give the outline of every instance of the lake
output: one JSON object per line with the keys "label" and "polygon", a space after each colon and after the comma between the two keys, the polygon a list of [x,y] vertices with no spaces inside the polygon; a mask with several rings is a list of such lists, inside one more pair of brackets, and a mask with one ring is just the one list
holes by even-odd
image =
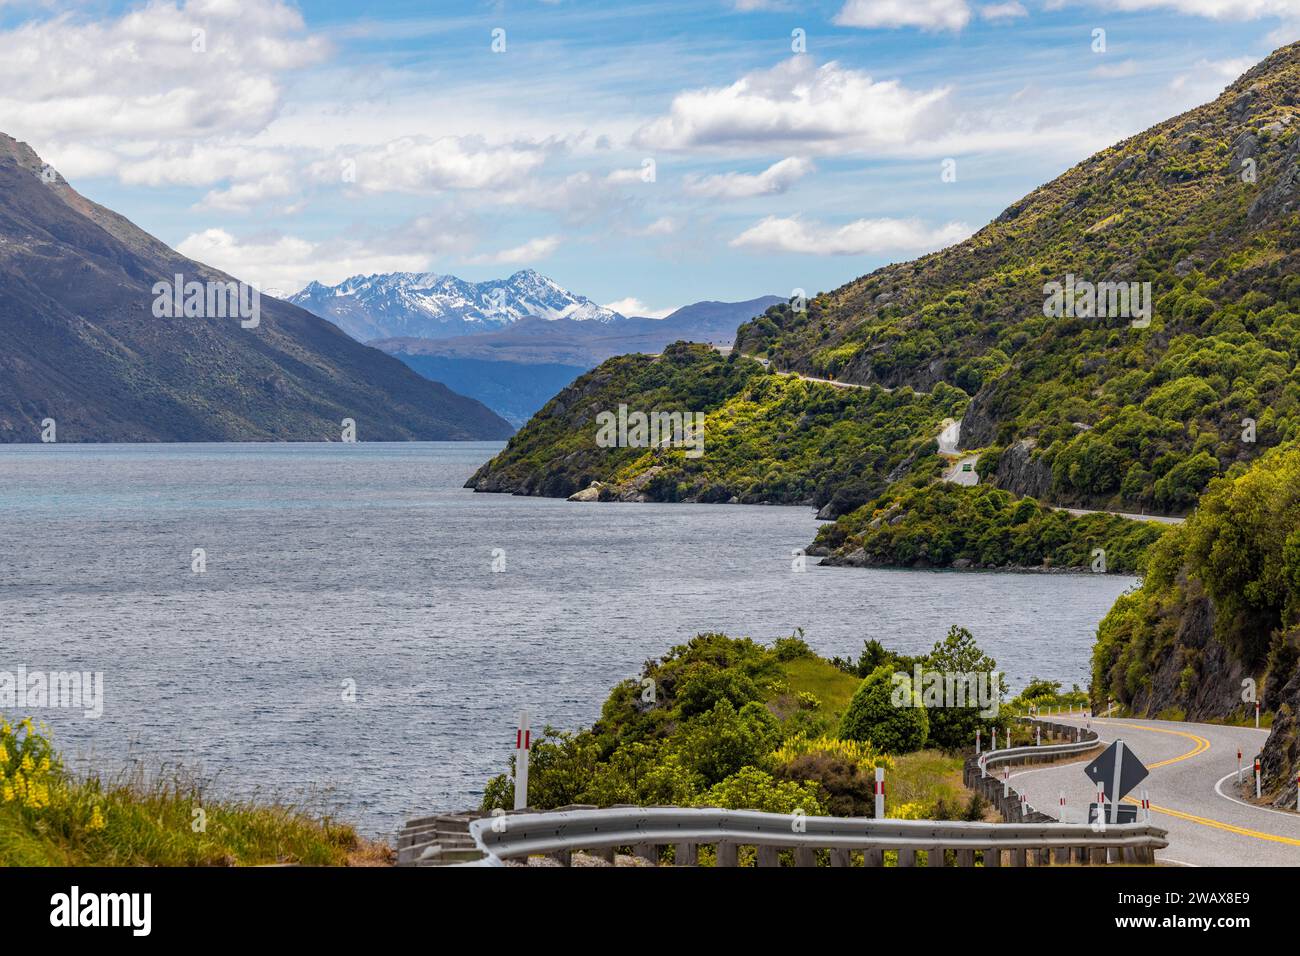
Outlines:
{"label": "lake", "polygon": [[573,729],[593,721],[610,686],[697,632],[716,631],[768,641],[801,628],[817,652],[855,657],[868,637],[908,653],[926,650],[954,624],[967,626],[1017,688],[1033,675],[1086,685],[1095,624],[1134,579],[1116,576],[933,572],[818,568],[793,573],[791,551],[809,544],[817,525],[811,509],[720,505],[597,504],[471,493],[460,486],[500,443],[337,444],[0,445],[0,670],[103,671],[103,717],[52,709],[37,711],[75,765],[181,764],[213,777],[227,795],[273,794],[329,802],[368,835],[387,835],[414,813],[476,806],[486,778],[507,768],[518,709],[529,708],[534,724]]}

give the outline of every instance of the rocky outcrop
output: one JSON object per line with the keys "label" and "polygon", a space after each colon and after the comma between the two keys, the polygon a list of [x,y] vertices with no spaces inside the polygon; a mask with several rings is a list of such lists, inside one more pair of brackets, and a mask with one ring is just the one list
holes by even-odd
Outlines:
{"label": "rocky outcrop", "polygon": [[1281,703],[1276,707],[1273,725],[1260,757],[1262,782],[1265,792],[1275,795],[1272,802],[1275,806],[1296,809],[1298,799],[1296,777],[1300,769],[1300,669],[1296,669],[1281,693]]}
{"label": "rocky outcrop", "polygon": [[1180,610],[1177,630],[1171,648],[1160,657],[1160,662],[1147,684],[1135,693],[1130,705],[1135,713],[1154,715],[1170,711],[1182,711],[1188,720],[1215,720],[1242,715],[1242,682],[1253,676],[1214,636],[1215,613],[1212,601],[1201,593],[1197,585],[1188,586],[1191,595]]}
{"label": "rocky outcrop", "polygon": [[1002,451],[992,482],[997,487],[1021,496],[1029,496],[1041,500],[1050,500],[1053,481],[1052,469],[1039,457],[1035,456],[1035,442],[1031,439],[1021,439]]}
{"label": "rocky outcrop", "polygon": [[1277,176],[1269,176],[1267,170],[1261,170],[1259,179],[1267,184],[1248,208],[1247,221],[1252,227],[1288,215],[1300,208],[1300,139],[1297,139],[1286,152]]}

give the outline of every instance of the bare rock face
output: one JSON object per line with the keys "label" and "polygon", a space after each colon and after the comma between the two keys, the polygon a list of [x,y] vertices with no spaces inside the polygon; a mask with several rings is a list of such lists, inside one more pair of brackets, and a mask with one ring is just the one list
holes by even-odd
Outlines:
{"label": "bare rock face", "polygon": [[1249,208],[1246,216],[1251,227],[1290,214],[1300,208],[1300,140],[1296,140],[1288,150],[1282,161],[1282,168],[1276,176],[1270,176],[1268,170],[1261,169],[1261,184],[1267,183]]}
{"label": "bare rock face", "polygon": [[1300,670],[1296,670],[1282,693],[1283,701],[1276,709],[1272,729],[1261,753],[1262,783],[1269,793],[1277,791],[1274,806],[1294,809],[1297,804],[1296,776],[1300,769]]}
{"label": "bare rock face", "polygon": [[1035,444],[1032,439],[1023,439],[1006,448],[999,459],[993,482],[995,486],[1021,496],[1028,496],[1043,500],[1050,499],[1053,477],[1050,467],[1041,459],[1034,456]]}

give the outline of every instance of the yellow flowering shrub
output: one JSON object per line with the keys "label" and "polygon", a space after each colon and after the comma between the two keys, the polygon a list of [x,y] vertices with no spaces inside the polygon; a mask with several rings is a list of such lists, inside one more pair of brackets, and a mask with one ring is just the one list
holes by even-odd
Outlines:
{"label": "yellow flowering shrub", "polygon": [[0,717],[0,805],[10,805],[25,816],[44,819],[51,810],[57,810],[61,821],[66,821],[71,810],[73,819],[85,819],[88,829],[102,829],[105,824],[101,808],[96,804],[88,808],[74,806],[82,801],[73,799],[73,792],[68,786],[62,765],[46,734],[38,731],[30,717],[13,724]]}
{"label": "yellow flowering shrub", "polygon": [[788,739],[773,754],[773,759],[777,765],[786,765],[798,757],[811,753],[820,753],[852,763],[865,770],[880,767],[890,770],[895,766],[893,758],[877,751],[868,743],[822,736],[817,738],[797,737]]}

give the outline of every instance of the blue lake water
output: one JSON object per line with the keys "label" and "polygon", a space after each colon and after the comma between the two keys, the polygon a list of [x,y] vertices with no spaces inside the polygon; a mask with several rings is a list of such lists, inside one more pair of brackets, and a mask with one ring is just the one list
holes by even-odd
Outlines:
{"label": "blue lake water", "polygon": [[[694,633],[713,630],[769,641],[799,628],[819,653],[855,656],[868,637],[909,653],[927,649],[955,623],[969,627],[1016,687],[1033,675],[1085,684],[1095,625],[1132,579],[1113,576],[930,572],[818,568],[792,572],[791,551],[808,545],[817,526],[810,509],[708,505],[587,504],[471,493],[460,486],[499,443],[0,446],[0,669],[103,671],[105,712],[97,721],[68,710],[37,711],[75,762],[115,768],[136,757],[149,766],[179,763],[213,777],[227,795],[274,794],[333,806],[371,835],[389,835],[409,814],[477,805],[484,780],[508,766],[516,711],[527,706],[535,723],[573,729],[591,722],[611,685]],[[206,571],[192,571],[194,549],[206,552]],[[494,548],[504,553],[505,571],[492,572]]]}

